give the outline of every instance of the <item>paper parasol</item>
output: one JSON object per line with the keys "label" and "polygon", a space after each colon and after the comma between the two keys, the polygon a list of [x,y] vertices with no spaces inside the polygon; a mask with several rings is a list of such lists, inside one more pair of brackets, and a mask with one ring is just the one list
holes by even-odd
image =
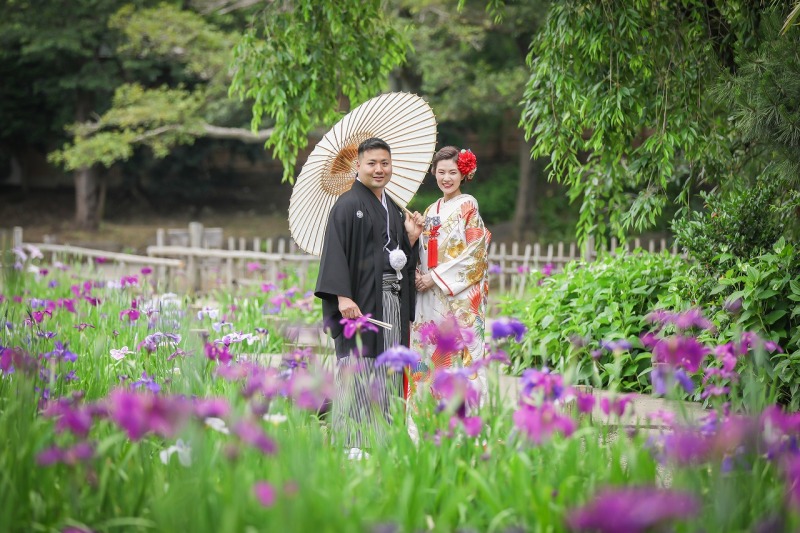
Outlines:
{"label": "paper parasol", "polygon": [[357,149],[360,143],[371,137],[377,137],[387,142],[391,149],[393,171],[391,180],[385,189],[398,205],[405,207],[416,192],[428,170],[436,146],[437,128],[435,117],[429,105],[420,97],[411,93],[394,92],[375,97],[358,106],[335,124],[312,151],[297,178],[291,196],[289,210],[289,226],[292,237],[300,248],[313,255],[320,255],[329,214],[337,198],[351,188],[356,176]]}

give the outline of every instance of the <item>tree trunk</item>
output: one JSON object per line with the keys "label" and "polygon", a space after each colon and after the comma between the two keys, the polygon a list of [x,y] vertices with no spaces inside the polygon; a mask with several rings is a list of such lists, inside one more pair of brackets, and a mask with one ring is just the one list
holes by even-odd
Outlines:
{"label": "tree trunk", "polygon": [[518,155],[519,159],[519,181],[514,216],[512,222],[512,235],[514,240],[522,242],[535,212],[535,191],[538,171],[534,171],[534,165],[531,159],[532,140],[525,140],[523,130],[519,129]]}
{"label": "tree trunk", "polygon": [[82,167],[74,172],[76,207],[75,222],[80,229],[93,230],[97,229],[99,222],[98,210],[99,202],[97,180],[93,167]]}
{"label": "tree trunk", "polygon": [[[100,219],[98,208],[100,207],[98,182],[95,167],[81,167],[74,172],[75,192],[75,221],[78,228],[89,230],[97,230]],[[84,92],[78,93],[75,117],[78,124],[86,121],[92,107],[92,95]]]}

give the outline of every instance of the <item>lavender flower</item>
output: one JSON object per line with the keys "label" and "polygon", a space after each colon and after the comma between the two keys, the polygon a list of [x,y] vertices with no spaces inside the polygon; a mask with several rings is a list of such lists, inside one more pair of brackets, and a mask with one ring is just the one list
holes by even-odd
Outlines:
{"label": "lavender flower", "polygon": [[523,372],[521,379],[522,390],[520,394],[522,400],[533,400],[533,394],[537,392],[541,394],[544,401],[554,401],[562,397],[565,390],[562,376],[558,374],[552,374],[548,368],[544,367],[541,371],[534,369],[529,369]]}
{"label": "lavender flower", "polygon": [[131,384],[131,387],[135,389],[142,387],[145,387],[154,393],[158,393],[161,389],[160,385],[156,383],[153,376],[148,376],[146,372],[142,372],[141,379],[136,381]]}
{"label": "lavender flower", "polygon": [[524,335],[527,330],[525,325],[515,318],[504,318],[506,317],[495,320],[492,324],[492,339],[497,340],[511,337],[515,338],[516,342],[521,342]]}
{"label": "lavender flower", "polygon": [[404,368],[409,367],[414,367],[420,362],[420,357],[418,353],[404,346],[400,345],[387,350],[377,357],[375,361],[375,366],[388,366],[391,372],[403,372]]}

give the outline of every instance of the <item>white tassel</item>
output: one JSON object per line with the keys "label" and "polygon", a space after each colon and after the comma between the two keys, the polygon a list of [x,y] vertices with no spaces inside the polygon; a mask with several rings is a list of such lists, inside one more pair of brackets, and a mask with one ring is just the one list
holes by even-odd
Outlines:
{"label": "white tassel", "polygon": [[389,254],[389,261],[392,268],[396,270],[398,279],[400,281],[403,277],[401,271],[406,265],[407,261],[406,255],[399,247],[394,250],[391,250]]}

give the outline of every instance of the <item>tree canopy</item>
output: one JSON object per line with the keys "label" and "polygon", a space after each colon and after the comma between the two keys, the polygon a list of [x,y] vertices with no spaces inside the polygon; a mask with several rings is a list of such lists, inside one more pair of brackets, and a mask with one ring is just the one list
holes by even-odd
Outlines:
{"label": "tree canopy", "polygon": [[357,105],[387,88],[389,73],[404,60],[409,43],[403,32],[396,27],[396,21],[387,15],[380,0],[348,0],[332,3],[309,0],[278,0],[268,3],[252,21],[234,51],[234,73],[229,92],[252,102],[252,130],[258,129],[266,117],[274,124],[274,133],[265,144],[283,164],[285,180],[293,180],[298,151],[307,145],[309,133],[320,125],[333,123],[353,104]]}
{"label": "tree canopy", "polygon": [[[569,186],[571,199],[581,201],[578,231],[582,238],[593,234],[601,239],[614,235],[624,239],[627,231],[651,225],[667,201],[668,186],[679,183],[685,192],[695,183],[721,184],[739,178],[743,172],[755,172],[774,154],[769,150],[757,154],[754,146],[776,136],[754,137],[746,125],[758,115],[784,115],[785,120],[760,122],[783,141],[790,140],[798,129],[796,100],[779,104],[785,90],[770,81],[757,81],[754,86],[766,89],[757,106],[748,84],[753,84],[752,70],[766,75],[767,63],[757,55],[777,39],[783,39],[782,45],[797,51],[797,28],[790,28],[782,38],[774,21],[786,16],[782,9],[744,0],[729,2],[686,0],[680,3],[646,0],[590,2],[568,0],[552,4],[545,27],[535,38],[529,58],[531,73],[523,102],[522,124],[535,140],[533,156],[550,156],[552,175]],[[784,79],[788,92],[799,80],[789,54],[783,57],[787,75],[768,75],[767,80]]]}

